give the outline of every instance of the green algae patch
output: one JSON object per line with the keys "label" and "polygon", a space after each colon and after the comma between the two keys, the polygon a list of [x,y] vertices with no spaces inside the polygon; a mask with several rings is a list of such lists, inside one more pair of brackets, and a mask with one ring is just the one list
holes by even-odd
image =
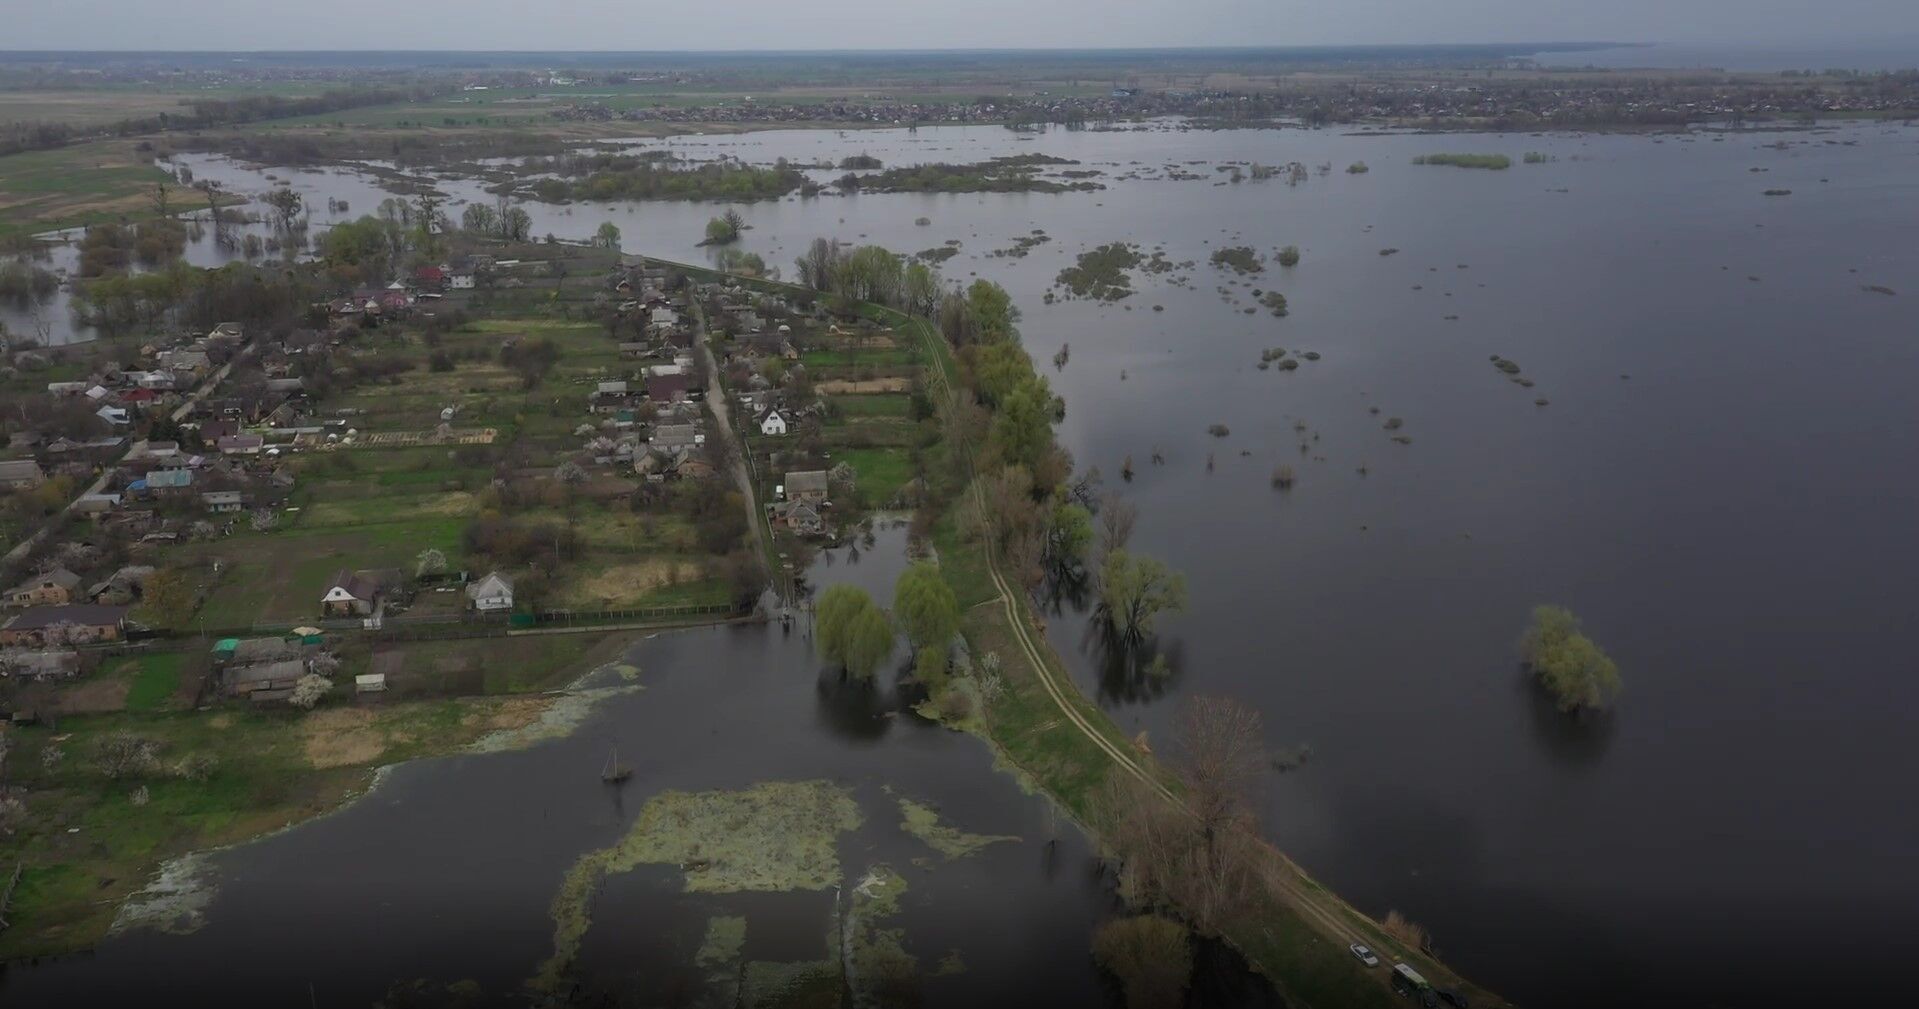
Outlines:
{"label": "green algae patch", "polygon": [[940,822],[938,813],[932,807],[903,798],[897,800],[904,816],[900,828],[950,860],[971,855],[993,843],[1020,841],[1020,837],[1009,835],[984,835],[967,833]]}
{"label": "green algae patch", "polygon": [[795,782],[766,782],[743,790],[694,793],[667,791],[649,800],[627,835],[613,846],[583,855],[565,875],[550,908],[555,923],[554,952],[529,984],[536,990],[555,991],[591,923],[591,901],[604,876],[629,871],[643,864],[674,864],[683,868],[687,892],[822,890],[840,881],[835,842],[839,834],[856,829],[862,820],[859,809],[848,790],[823,780]]}
{"label": "green algae patch", "polygon": [[738,1004],[745,1009],[838,1009],[841,995],[839,969],[830,960],[789,962],[754,961],[746,965]]}
{"label": "green algae patch", "polygon": [[904,929],[880,927],[881,922],[897,914],[907,886],[906,879],[886,864],[872,866],[850,891],[845,930],[847,937],[845,954],[847,983],[854,1007],[887,1007],[917,1004],[918,959],[904,949]]}
{"label": "green algae patch", "polygon": [[696,965],[709,968],[734,964],[739,960],[746,936],[747,921],[744,917],[730,916],[718,916],[709,920],[704,940],[695,957]]}

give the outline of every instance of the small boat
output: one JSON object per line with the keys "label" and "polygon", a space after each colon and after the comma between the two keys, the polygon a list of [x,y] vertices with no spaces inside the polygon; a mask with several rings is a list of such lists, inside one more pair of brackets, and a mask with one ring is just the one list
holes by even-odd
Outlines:
{"label": "small boat", "polygon": [[602,771],[601,778],[604,783],[621,783],[631,777],[632,770],[619,764],[617,757],[617,750],[615,746],[609,754],[609,758]]}

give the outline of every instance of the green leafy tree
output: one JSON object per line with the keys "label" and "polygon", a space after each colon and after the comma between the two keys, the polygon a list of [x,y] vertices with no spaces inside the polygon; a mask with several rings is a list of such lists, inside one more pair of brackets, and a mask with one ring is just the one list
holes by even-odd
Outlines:
{"label": "green leafy tree", "polygon": [[609,221],[601,224],[595,233],[594,244],[601,248],[616,251],[620,248],[621,232],[618,226]]}
{"label": "green leafy tree", "polygon": [[894,614],[912,645],[917,648],[943,648],[959,630],[960,613],[956,597],[934,564],[922,560],[910,566],[895,583]]}
{"label": "green leafy tree", "polygon": [[1045,562],[1057,573],[1072,572],[1082,567],[1087,559],[1094,537],[1092,516],[1086,507],[1074,502],[1062,502],[1055,506],[1048,523],[1044,548]]}
{"label": "green leafy tree", "polygon": [[1051,426],[1057,414],[1058,405],[1044,379],[1029,379],[1001,401],[994,415],[989,432],[989,441],[1006,463],[1036,470],[1053,445]]}
{"label": "green leafy tree", "polygon": [[1020,315],[1009,293],[996,283],[981,279],[975,281],[967,290],[966,300],[975,337],[982,342],[1016,341],[1019,335],[1015,325]]}
{"label": "green leafy tree", "polygon": [[821,657],[844,668],[852,676],[859,679],[868,679],[893,650],[894,635],[890,620],[865,591],[853,586],[839,585],[828,589],[816,607],[816,640]]}
{"label": "green leafy tree", "polygon": [[1560,606],[1542,605],[1533,608],[1530,624],[1522,641],[1522,654],[1526,664],[1547,688],[1561,711],[1603,710],[1611,705],[1623,688],[1616,665],[1596,644],[1581,631],[1578,619],[1568,610]]}
{"label": "green leafy tree", "polygon": [[1117,638],[1128,648],[1137,648],[1151,635],[1156,617],[1163,612],[1178,612],[1185,607],[1186,591],[1184,577],[1156,559],[1134,555],[1123,549],[1116,549],[1107,556],[1101,571],[1099,614]]}

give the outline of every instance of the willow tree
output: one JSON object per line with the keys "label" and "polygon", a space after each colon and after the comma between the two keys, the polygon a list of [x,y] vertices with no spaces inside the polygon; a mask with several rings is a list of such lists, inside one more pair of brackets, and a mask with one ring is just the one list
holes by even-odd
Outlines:
{"label": "willow tree", "polygon": [[822,597],[816,608],[817,625],[816,640],[821,657],[844,668],[847,673],[857,679],[869,679],[893,650],[894,633],[891,621],[864,590],[851,586],[841,585],[830,588]]}
{"label": "willow tree", "polygon": [[956,596],[935,565],[926,561],[919,561],[910,566],[896,582],[893,613],[915,648],[943,648],[959,630],[960,614]]}

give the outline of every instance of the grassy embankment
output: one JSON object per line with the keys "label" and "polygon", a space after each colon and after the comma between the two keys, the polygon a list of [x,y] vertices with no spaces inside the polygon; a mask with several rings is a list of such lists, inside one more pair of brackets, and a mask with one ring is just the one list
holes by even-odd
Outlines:
{"label": "grassy embankment", "polygon": [[[942,569],[966,613],[962,628],[975,652],[998,652],[1008,690],[974,726],[1021,775],[1047,791],[1097,838],[1107,815],[1103,805],[1110,779],[1122,769],[1113,752],[1119,751],[1148,777],[1173,786],[1169,773],[1133,743],[1077,687],[1046,641],[1024,593],[998,588],[985,547],[959,535],[949,511],[934,532]],[[1363,941],[1385,956],[1411,963],[1435,983],[1469,992],[1481,1006],[1504,1003],[1464,981],[1439,962],[1389,936],[1374,920],[1350,907],[1269,846],[1260,875],[1268,882],[1254,895],[1248,914],[1227,927],[1225,935],[1295,1006],[1385,1006],[1397,1004],[1381,972],[1364,970],[1345,948],[1350,940]],[[934,383],[946,386],[958,373],[947,345],[926,321],[899,316],[899,328],[922,339],[934,366]]]}

